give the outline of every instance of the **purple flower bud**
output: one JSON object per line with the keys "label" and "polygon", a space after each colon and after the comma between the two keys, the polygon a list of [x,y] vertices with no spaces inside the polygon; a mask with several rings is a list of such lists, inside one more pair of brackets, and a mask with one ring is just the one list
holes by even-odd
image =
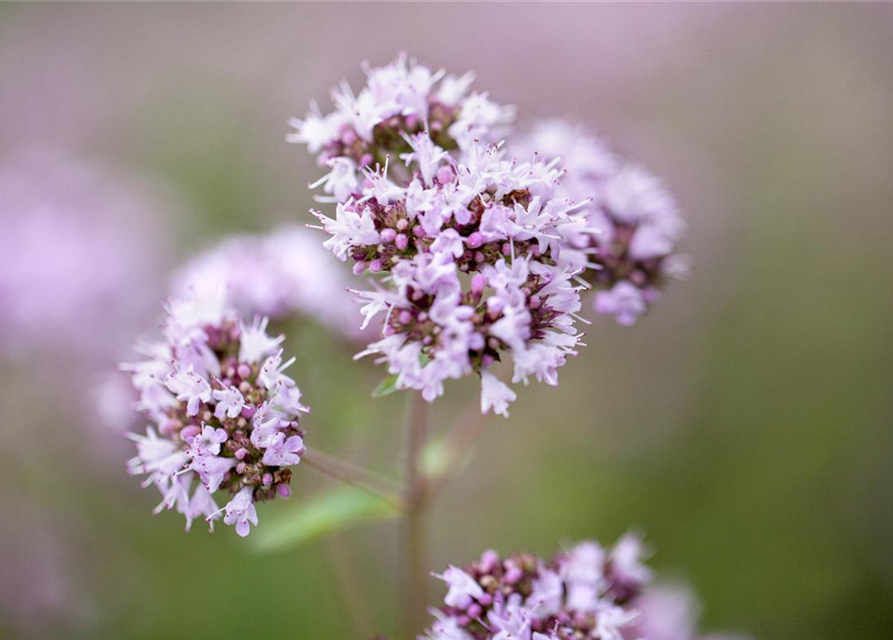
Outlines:
{"label": "purple flower bud", "polygon": [[394,241],[397,234],[395,230],[391,228],[386,228],[380,232],[381,241],[388,244]]}
{"label": "purple flower bud", "polygon": [[379,273],[382,269],[382,262],[380,258],[375,258],[369,265],[369,269],[371,273]]}
{"label": "purple flower bud", "polygon": [[453,181],[456,176],[454,169],[449,165],[444,165],[438,170],[437,175],[437,179],[440,184],[446,184]]}
{"label": "purple flower bud", "polygon": [[189,425],[180,430],[180,436],[183,441],[191,443],[191,441],[202,431],[199,427],[195,425]]}
{"label": "purple flower bud", "polygon": [[162,435],[169,436],[173,435],[182,428],[182,423],[177,420],[171,419],[167,419],[159,425],[159,431]]}
{"label": "purple flower bud", "polygon": [[523,571],[516,566],[511,566],[506,572],[504,578],[505,582],[509,584],[515,584],[519,582],[523,577]]}
{"label": "purple flower bud", "polygon": [[484,242],[483,236],[480,232],[476,231],[465,238],[464,242],[466,246],[472,249],[475,249],[481,246]]}
{"label": "purple flower bud", "polygon": [[471,291],[476,295],[480,295],[483,291],[486,286],[487,282],[486,277],[482,274],[478,273],[473,276],[471,284]]}
{"label": "purple flower bud", "polygon": [[365,261],[360,260],[355,263],[352,269],[354,275],[360,275],[366,269],[366,265]]}
{"label": "purple flower bud", "polygon": [[291,494],[291,490],[289,486],[285,484],[278,484],[276,487],[277,494],[283,498],[288,498]]}
{"label": "purple flower bud", "polygon": [[405,234],[401,234],[397,235],[395,239],[395,244],[398,250],[403,251],[407,248],[408,244],[408,238]]}

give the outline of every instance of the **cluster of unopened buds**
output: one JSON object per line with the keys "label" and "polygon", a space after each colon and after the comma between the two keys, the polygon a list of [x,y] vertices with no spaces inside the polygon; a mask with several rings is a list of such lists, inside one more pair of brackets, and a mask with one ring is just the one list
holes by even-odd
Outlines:
{"label": "cluster of unopened buds", "polygon": [[[581,291],[595,285],[599,290],[596,307],[628,325],[663,284],[664,258],[654,252],[667,248],[667,218],[677,215],[672,199],[648,176],[621,169],[607,183],[579,179],[580,189],[564,186],[569,171],[560,167],[560,154],[534,153],[510,156],[503,141],[515,109],[491,103],[484,93],[467,95],[472,76],[446,77],[402,57],[384,68],[366,68],[367,84],[356,97],[344,83],[334,94],[335,111],[323,116],[315,106],[306,119],[292,121],[296,129],[289,140],[305,144],[329,172],[315,184],[325,191],[319,201],[335,204],[334,218],[314,210],[329,238],[324,244],[339,259],[352,262],[354,274],[380,274],[373,290],[355,292],[364,302],[365,323],[382,313],[382,338],[362,353],[379,355],[400,388],[418,389],[429,402],[442,394],[444,381],[474,373],[482,377],[481,409],[504,414],[517,394],[490,369],[496,362],[512,358],[512,383],[527,383],[531,377],[555,386],[559,368],[578,351],[582,335],[578,329]],[[584,166],[588,158],[582,155],[570,164]],[[572,170],[589,177],[592,166]]]}
{"label": "cluster of unopened buds", "polygon": [[[255,502],[290,496],[291,467],[299,463],[304,452],[303,432],[299,427],[299,413],[307,411],[295,382],[283,372],[293,361],[283,362],[281,343],[284,338],[267,335],[267,320],[258,318],[246,324],[227,306],[222,292],[209,297],[190,296],[168,302],[168,317],[162,328],[164,339],[138,347],[148,359],[121,367],[132,374],[132,381],[140,395],[136,408],[150,420],[146,435],[130,434],[137,446],[138,455],[129,461],[128,468],[132,474],[146,474],[145,486],[156,485],[163,497],[155,512],[171,508],[185,515],[187,531],[195,518],[203,517],[212,525],[220,516],[242,536],[248,535],[251,524],[257,525]],[[228,500],[221,509],[214,498],[222,492]]]}

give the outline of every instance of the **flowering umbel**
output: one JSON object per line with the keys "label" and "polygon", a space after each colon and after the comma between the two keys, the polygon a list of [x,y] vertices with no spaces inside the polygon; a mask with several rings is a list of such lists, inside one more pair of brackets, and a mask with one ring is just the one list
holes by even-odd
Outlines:
{"label": "flowering umbel", "polygon": [[[299,427],[299,413],[308,411],[293,380],[283,373],[294,359],[283,363],[281,344],[284,336],[272,337],[266,333],[267,319],[256,319],[247,325],[226,305],[222,292],[200,298],[195,292],[189,297],[169,301],[162,340],[137,347],[148,359],[121,367],[132,374],[132,381],[141,396],[136,407],[152,422],[145,435],[130,435],[137,445],[137,455],[128,462],[129,473],[147,475],[144,486],[156,485],[163,497],[155,512],[172,508],[185,516],[187,531],[195,518],[203,517],[210,523],[221,517],[243,537],[257,521],[255,502],[290,495],[291,466],[298,464],[304,452],[303,432]],[[221,492],[229,498],[221,509],[214,497]]]}
{"label": "flowering umbel", "polygon": [[362,310],[368,324],[377,314],[383,314],[382,338],[359,355],[376,354],[396,378],[396,388],[418,389],[429,402],[443,393],[443,382],[476,372],[482,380],[481,409],[505,414],[516,393],[489,369],[499,360],[512,358],[512,383],[527,383],[530,378],[557,385],[557,371],[581,342],[576,323],[582,285],[572,280],[580,267],[563,260],[562,227],[573,222],[580,206],[557,193],[561,172],[556,161],[511,161],[499,144],[485,144],[501,138],[514,110],[491,103],[484,94],[465,95],[471,79],[446,77],[402,58],[380,69],[367,68],[368,84],[355,98],[345,86],[335,92],[336,111],[324,117],[317,110],[295,125],[294,141],[305,143],[331,171],[318,183],[329,196],[319,201],[336,203],[335,217],[313,211],[330,237],[324,244],[341,260],[352,260],[354,273],[380,274],[374,290],[355,292],[367,303]]}
{"label": "flowering umbel", "polygon": [[560,157],[566,172],[557,192],[584,204],[575,214],[575,223],[560,227],[566,247],[565,258],[574,260],[583,270],[582,276],[596,291],[594,305],[597,312],[614,316],[619,324],[632,326],[657,298],[669,279],[683,276],[687,270],[687,258],[675,253],[675,245],[682,237],[685,225],[676,202],[658,178],[642,167],[626,162],[611,152],[602,141],[559,120],[541,122],[514,146],[518,153],[535,153],[547,159]]}
{"label": "flowering umbel", "polygon": [[525,553],[516,553],[503,558],[493,551],[487,551],[478,560],[463,568],[450,567],[438,577],[447,583],[448,590],[442,606],[432,611],[436,620],[425,636],[426,640],[596,640],[626,640],[638,613],[632,604],[651,578],[651,571],[641,563],[642,544],[636,536],[626,535],[610,550],[594,542],[583,542],[547,560]]}
{"label": "flowering umbel", "polygon": [[[515,553],[503,558],[494,551],[488,551],[465,568],[450,567],[437,577],[447,584],[443,605],[431,610],[435,620],[421,640],[697,640],[702,637],[696,632],[697,604],[693,596],[682,586],[651,585],[652,571],[642,563],[643,547],[639,537],[628,533],[609,549],[593,541],[582,542],[546,560],[529,553]],[[743,636],[710,635],[715,640],[738,638]]]}
{"label": "flowering umbel", "polygon": [[242,234],[231,237],[189,261],[176,272],[172,280],[174,295],[189,295],[192,289],[202,295],[212,295],[222,288],[226,293],[228,303],[245,317],[266,316],[274,322],[295,315],[314,319],[352,342],[363,339],[353,297],[346,290],[348,274],[342,272],[338,265],[329,261],[326,250],[317,242],[316,233],[295,224],[284,226],[265,235]]}

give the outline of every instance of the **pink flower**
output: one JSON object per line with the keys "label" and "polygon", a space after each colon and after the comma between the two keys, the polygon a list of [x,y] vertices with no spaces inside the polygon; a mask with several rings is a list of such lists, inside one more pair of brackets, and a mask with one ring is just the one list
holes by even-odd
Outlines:
{"label": "pink flower", "polygon": [[595,307],[599,313],[614,315],[619,324],[627,326],[635,324],[638,317],[646,312],[647,304],[644,295],[640,289],[628,281],[619,281],[611,290],[598,292],[596,296]]}
{"label": "pink flower", "polygon": [[469,575],[460,569],[450,566],[444,573],[436,576],[447,583],[449,590],[444,600],[446,605],[456,607],[465,608],[471,603],[472,599],[479,599],[485,594],[480,585]]}
{"label": "pink flower", "polygon": [[484,371],[481,375],[482,386],[481,399],[481,409],[482,413],[486,413],[492,409],[496,413],[508,418],[508,405],[517,398],[516,393],[507,385],[499,380],[496,376],[491,373]]}
{"label": "pink flower", "polygon": [[227,525],[231,525],[235,524],[236,531],[239,536],[244,537],[248,535],[250,531],[249,523],[257,526],[258,522],[256,511],[252,498],[252,491],[250,487],[244,487],[225,507],[225,512],[224,521]]}

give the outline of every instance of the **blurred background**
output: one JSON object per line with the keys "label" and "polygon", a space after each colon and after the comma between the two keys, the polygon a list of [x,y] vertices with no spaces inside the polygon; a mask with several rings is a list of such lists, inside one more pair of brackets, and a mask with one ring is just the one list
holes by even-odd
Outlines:
{"label": "blurred background", "polygon": [[[311,99],[326,105],[330,87],[343,77],[360,86],[362,60],[385,64],[402,49],[433,67],[478,74],[475,87],[519,108],[521,129],[542,117],[567,115],[607,137],[618,151],[649,166],[674,189],[691,224],[683,249],[693,255],[696,269],[631,330],[595,316],[581,355],[562,370],[560,387],[532,386],[520,394],[509,421],[493,419],[465,473],[448,485],[432,515],[432,570],[467,562],[488,547],[550,553],[559,544],[588,537],[610,542],[630,527],[644,532],[660,575],[689,584],[700,596],[704,629],[740,631],[765,640],[893,638],[893,267],[891,207],[893,200],[893,7],[878,5],[226,5],[0,5],[0,455],[0,638],[348,638],[396,629],[396,525],[379,523],[265,555],[229,530],[184,532],[178,514],[150,515],[158,497],[124,472],[133,447],[121,434],[135,424],[121,406],[115,362],[132,358],[133,338],[156,329],[171,270],[228,235],[310,220],[308,183],[321,174],[303,148],[284,143],[288,116],[303,116]],[[368,361],[350,361],[358,347],[306,318],[287,325],[294,374],[314,412],[304,423],[315,446],[389,472],[400,459],[401,397],[369,398],[383,372]],[[453,384],[433,408],[433,424],[443,426],[477,395],[473,380]],[[296,474],[293,499],[260,508],[261,525],[328,485],[307,469]],[[358,624],[345,614],[344,601],[353,600]]]}

